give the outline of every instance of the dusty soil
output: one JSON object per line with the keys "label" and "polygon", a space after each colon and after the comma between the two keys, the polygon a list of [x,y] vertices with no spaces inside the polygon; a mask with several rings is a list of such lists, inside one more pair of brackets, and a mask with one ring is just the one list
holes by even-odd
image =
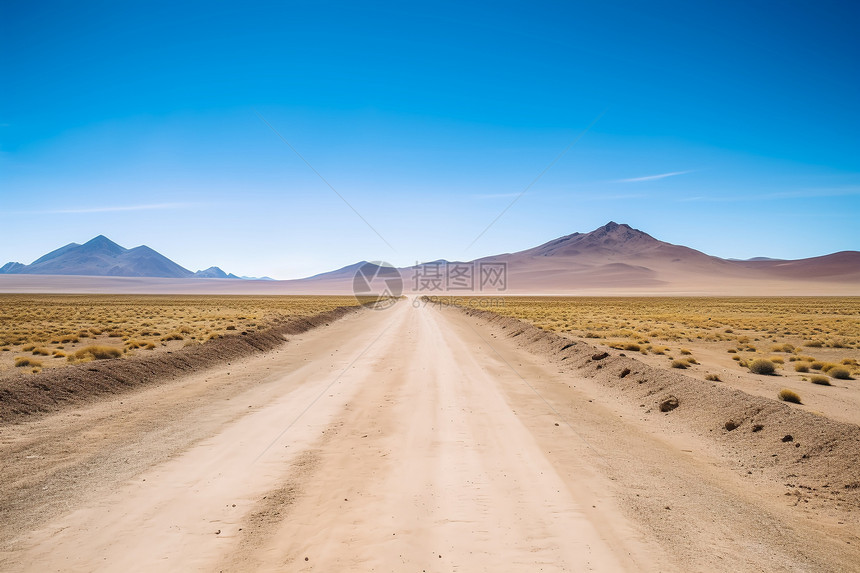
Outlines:
{"label": "dusty soil", "polygon": [[[860,429],[788,405],[650,366],[614,350],[607,354],[507,318],[404,302],[386,311],[352,313],[333,323],[295,335],[273,350],[135,388],[24,422],[0,425],[0,569],[7,571],[84,570],[503,571],[738,571],[851,571],[860,564],[859,477]],[[660,412],[672,395],[678,407]]]}
{"label": "dusty soil", "polygon": [[176,347],[172,350],[118,360],[96,361],[47,370],[36,375],[16,369],[0,372],[0,423],[13,422],[89,401],[105,394],[118,394],[143,385],[155,383],[222,362],[273,349],[283,344],[284,338],[333,321],[360,308],[351,306],[338,308],[311,316],[282,319],[263,329],[243,331],[189,347]]}
{"label": "dusty soil", "polygon": [[[810,376],[823,374],[815,370],[805,373],[795,371],[793,362],[788,361],[790,356],[771,353],[763,358],[777,356],[784,359],[785,364],[777,364],[775,375],[757,375],[738,365],[726,351],[732,344],[686,342],[682,345],[689,348],[699,364],[692,364],[684,372],[685,376],[694,377],[704,381],[708,374],[716,374],[725,385],[772,400],[784,387],[793,391],[802,397],[802,409],[818,413],[828,418],[857,425],[860,421],[860,378],[855,374],[848,380],[829,378],[830,387],[811,383]],[[844,357],[860,358],[860,351],[853,349],[804,349],[800,352],[805,355],[812,354],[823,362],[839,363]],[[644,363],[661,368],[669,368],[673,359],[684,357],[674,351],[671,357],[652,354],[644,355],[627,352]]]}

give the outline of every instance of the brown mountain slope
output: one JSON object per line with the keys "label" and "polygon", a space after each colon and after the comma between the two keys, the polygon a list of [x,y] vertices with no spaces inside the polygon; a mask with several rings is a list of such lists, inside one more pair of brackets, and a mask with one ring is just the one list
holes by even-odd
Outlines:
{"label": "brown mountain slope", "polygon": [[[860,296],[860,251],[847,251],[800,260],[728,260],[708,255],[694,249],[661,241],[628,225],[611,222],[589,233],[574,233],[522,251],[497,255],[470,261],[475,270],[474,291],[492,294],[685,295],[851,295]],[[28,277],[20,274],[0,275],[0,292],[119,292],[274,294],[348,294],[352,292],[355,273],[366,263],[362,262],[304,279],[284,281],[237,281],[214,279],[136,279],[116,277]],[[506,290],[480,289],[480,263],[505,263],[507,273]],[[415,288],[414,268],[399,268],[405,292],[425,294],[461,294],[465,291],[438,290],[430,292]],[[437,261],[444,273],[445,261]]]}

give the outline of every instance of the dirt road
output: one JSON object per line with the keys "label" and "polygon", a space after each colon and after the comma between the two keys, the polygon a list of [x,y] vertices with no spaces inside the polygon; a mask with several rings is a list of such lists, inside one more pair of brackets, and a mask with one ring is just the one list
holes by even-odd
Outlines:
{"label": "dirt road", "polygon": [[849,570],[859,564],[857,531],[804,515],[783,500],[752,489],[691,436],[677,432],[668,440],[664,428],[643,426],[632,406],[615,403],[583,379],[572,379],[456,311],[404,303],[383,311],[365,311],[295,337],[280,350],[33,422],[0,429],[0,571],[86,570],[91,571],[624,571]]}

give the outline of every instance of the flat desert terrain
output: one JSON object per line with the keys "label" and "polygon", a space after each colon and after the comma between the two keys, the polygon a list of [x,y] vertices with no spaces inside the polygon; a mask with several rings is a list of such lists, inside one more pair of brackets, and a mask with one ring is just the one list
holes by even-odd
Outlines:
{"label": "flat desert terrain", "polygon": [[[384,309],[361,308],[282,334],[286,342],[187,370],[178,365],[155,383],[109,386],[90,398],[11,417],[0,425],[0,568],[4,571],[86,570],[91,571],[589,571],[851,571],[860,564],[860,429],[854,424],[688,375],[680,370],[646,364],[633,354],[569,339],[500,314],[432,304],[414,297]],[[67,368],[103,377],[105,368],[140,368],[132,359],[90,361]],[[205,346],[243,335],[230,334]]]}

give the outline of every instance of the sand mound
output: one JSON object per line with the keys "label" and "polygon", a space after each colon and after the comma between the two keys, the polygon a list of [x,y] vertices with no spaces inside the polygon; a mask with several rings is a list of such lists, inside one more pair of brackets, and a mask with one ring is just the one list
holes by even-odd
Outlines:
{"label": "sand mound", "polygon": [[832,420],[773,399],[750,395],[715,382],[702,381],[677,372],[649,366],[616,350],[603,357],[603,351],[594,346],[542,330],[527,323],[487,311],[460,308],[462,312],[481,319],[532,353],[544,355],[560,368],[592,379],[624,399],[644,406],[645,416],[664,416],[714,443],[720,453],[738,472],[756,474],[786,487],[786,495],[793,495],[803,502],[847,509],[860,508],[860,426]]}

